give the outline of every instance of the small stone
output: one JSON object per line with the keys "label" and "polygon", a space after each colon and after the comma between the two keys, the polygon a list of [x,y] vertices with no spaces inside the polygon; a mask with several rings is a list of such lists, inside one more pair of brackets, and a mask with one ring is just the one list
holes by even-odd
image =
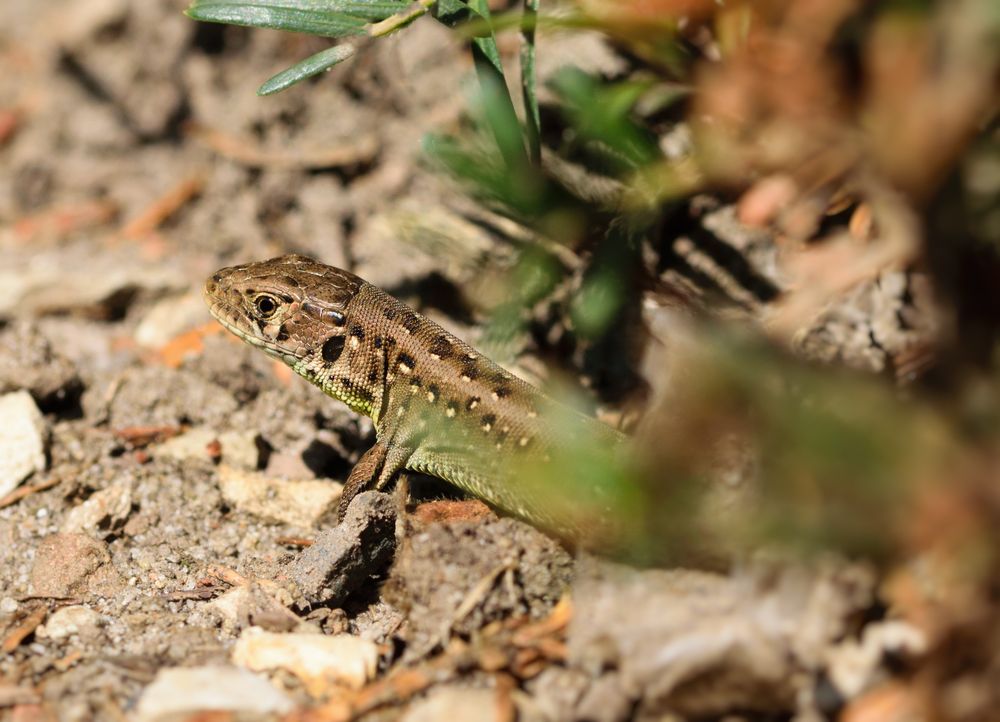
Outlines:
{"label": "small stone", "polygon": [[84,532],[92,534],[101,530],[110,530],[120,527],[130,514],[132,503],[131,489],[127,484],[119,483],[106,488],[93,494],[90,498],[70,510],[61,527],[62,533],[77,533]]}
{"label": "small stone", "polygon": [[200,712],[228,712],[244,715],[286,714],[294,708],[294,702],[264,679],[243,668],[219,666],[162,669],[143,693],[137,705],[136,722],[168,722],[172,720],[185,719]]}
{"label": "small stone", "polygon": [[31,575],[31,593],[38,596],[65,597],[86,593],[100,596],[112,596],[122,588],[122,579],[111,563],[111,558],[105,544],[85,534],[74,534],[58,533],[44,538],[37,548]]}
{"label": "small stone", "polygon": [[856,698],[882,681],[888,674],[884,661],[888,656],[898,659],[918,657],[926,651],[927,643],[926,637],[918,628],[901,620],[889,620],[867,625],[859,641],[851,637],[828,651],[827,673],[838,692],[845,698]]}
{"label": "small stone", "polygon": [[208,460],[213,458],[212,445],[218,442],[221,461],[231,467],[247,470],[254,470],[258,468],[260,460],[260,448],[257,443],[258,435],[255,431],[231,431],[220,433],[208,427],[197,427],[166,441],[155,448],[155,455],[160,458],[170,458],[178,460],[200,459]]}
{"label": "small stone", "polygon": [[18,390],[27,390],[37,402],[43,405],[60,404],[78,396],[82,388],[82,382],[73,363],[53,349],[50,342],[33,323],[17,322],[0,336],[0,393]]}
{"label": "small stone", "polygon": [[0,496],[6,495],[32,474],[43,471],[46,467],[45,445],[46,441],[46,428],[44,419],[30,394],[23,390],[0,396],[0,473]]}
{"label": "small stone", "polygon": [[37,637],[55,640],[63,639],[72,635],[78,635],[82,638],[93,638],[99,633],[101,617],[97,612],[85,606],[77,605],[62,608],[52,613],[43,625],[36,630]]}
{"label": "small stone", "polygon": [[378,648],[373,642],[349,635],[327,635],[316,633],[300,633],[278,634],[263,631],[258,627],[250,627],[242,633],[233,650],[232,659],[234,663],[256,671],[286,670],[302,680],[310,694],[317,697],[327,691],[331,684],[340,684],[357,690],[375,675],[378,659]]}
{"label": "small stone", "polygon": [[286,480],[271,478],[262,474],[238,469],[225,465],[218,468],[219,487],[226,501],[238,510],[264,518],[303,528],[313,527],[323,515],[328,513],[341,496],[342,485],[335,482],[312,480]]}
{"label": "small stone", "polygon": [[207,322],[210,318],[200,293],[190,293],[185,295],[166,297],[155,304],[145,315],[136,327],[134,338],[137,344],[146,349],[159,349],[181,334],[193,328],[198,324]]}
{"label": "small stone", "polygon": [[335,606],[342,602],[373,575],[383,571],[392,560],[395,549],[395,504],[391,496],[380,492],[368,491],[357,495],[352,501],[342,522],[336,527],[320,533],[313,544],[302,552],[287,573],[299,592],[310,602],[322,601]]}
{"label": "small stone", "polygon": [[5,597],[0,600],[0,614],[10,615],[17,611],[18,608],[18,604],[16,600],[10,597]]}
{"label": "small stone", "polygon": [[215,609],[221,616],[225,624],[232,628],[236,628],[247,616],[250,603],[251,592],[246,585],[234,587],[217,597],[206,605],[210,608]]}
{"label": "small stone", "polygon": [[435,689],[425,698],[413,703],[402,718],[402,722],[436,722],[440,720],[479,720],[483,722],[499,722],[503,719],[497,691],[492,689],[466,688],[454,686],[444,686]]}

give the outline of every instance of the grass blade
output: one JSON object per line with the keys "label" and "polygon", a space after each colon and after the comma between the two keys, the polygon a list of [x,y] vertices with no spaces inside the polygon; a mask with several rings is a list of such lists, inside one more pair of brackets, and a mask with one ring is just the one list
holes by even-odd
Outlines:
{"label": "grass blade", "polygon": [[273,76],[260,86],[257,92],[258,96],[267,96],[281,91],[303,80],[328,70],[339,63],[354,55],[355,51],[354,45],[342,44],[324,50],[313,55],[293,66]]}

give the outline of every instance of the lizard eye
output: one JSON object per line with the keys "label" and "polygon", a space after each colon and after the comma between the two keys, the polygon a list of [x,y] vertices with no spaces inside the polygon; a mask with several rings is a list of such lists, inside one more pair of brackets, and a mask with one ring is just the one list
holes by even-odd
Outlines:
{"label": "lizard eye", "polygon": [[274,315],[278,308],[278,303],[276,299],[269,295],[260,295],[253,301],[256,312],[261,319],[267,319]]}

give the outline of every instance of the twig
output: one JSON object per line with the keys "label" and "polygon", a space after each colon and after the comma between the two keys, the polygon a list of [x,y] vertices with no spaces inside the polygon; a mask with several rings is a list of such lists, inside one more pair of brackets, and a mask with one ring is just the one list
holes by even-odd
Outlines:
{"label": "twig", "polygon": [[48,608],[43,606],[38,608],[33,612],[14,629],[4,640],[0,648],[0,653],[8,654],[12,652],[29,636],[40,626],[45,619],[48,613]]}
{"label": "twig", "polygon": [[183,180],[157,199],[138,215],[126,224],[121,231],[122,236],[129,239],[139,239],[149,235],[184,205],[199,194],[204,186],[204,180],[201,174],[196,174]]}
{"label": "twig", "polygon": [[35,493],[46,490],[55,486],[63,480],[58,477],[50,477],[50,478],[37,482],[33,484],[21,487],[9,493],[0,499],[0,509],[14,504],[23,499]]}
{"label": "twig", "polygon": [[60,238],[85,229],[100,226],[114,220],[120,210],[116,202],[105,199],[100,199],[48,208],[35,215],[22,218],[13,225],[13,233],[16,239],[22,242],[30,241],[44,235],[49,235]]}
{"label": "twig", "polygon": [[344,144],[324,149],[300,151],[274,150],[263,148],[248,139],[233,135],[199,124],[191,124],[188,129],[191,136],[222,156],[250,167],[281,169],[309,169],[314,170],[362,164],[370,162],[378,152],[379,146],[378,137],[372,133],[353,138]]}

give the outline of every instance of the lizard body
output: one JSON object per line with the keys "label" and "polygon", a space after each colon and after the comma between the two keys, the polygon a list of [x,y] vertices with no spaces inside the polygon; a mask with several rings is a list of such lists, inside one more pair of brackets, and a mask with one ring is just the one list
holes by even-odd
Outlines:
{"label": "lizard body", "polygon": [[503,510],[570,539],[590,534],[595,509],[602,513],[607,504],[606,491],[582,492],[579,500],[561,498],[568,495],[545,487],[530,472],[578,442],[614,447],[624,437],[596,420],[563,407],[421,314],[353,274],[296,254],[219,270],[206,282],[205,295],[213,316],[238,337],[288,364],[294,371],[357,412],[373,418],[377,440],[355,466],[346,482],[340,508],[341,517],[353,496],[367,487],[382,488],[404,469],[434,475]]}

